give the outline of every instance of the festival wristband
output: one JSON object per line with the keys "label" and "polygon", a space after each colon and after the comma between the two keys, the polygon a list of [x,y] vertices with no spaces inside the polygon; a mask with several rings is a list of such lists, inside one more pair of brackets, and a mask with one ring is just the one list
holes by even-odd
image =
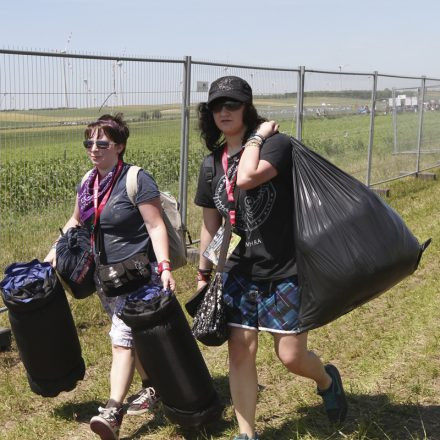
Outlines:
{"label": "festival wristband", "polygon": [[259,148],[263,145],[263,141],[261,141],[261,139],[256,137],[252,137],[250,138],[249,138],[245,145],[245,147],[254,146]]}
{"label": "festival wristband", "polygon": [[262,135],[255,133],[248,139],[258,139],[263,143],[265,142],[265,138]]}
{"label": "festival wristband", "polygon": [[213,269],[198,269],[197,276],[197,281],[200,281],[209,282],[211,278],[212,270]]}
{"label": "festival wristband", "polygon": [[167,270],[170,271],[171,271],[171,266],[170,261],[166,260],[164,260],[159,263],[158,264],[158,274],[161,275],[163,271]]}

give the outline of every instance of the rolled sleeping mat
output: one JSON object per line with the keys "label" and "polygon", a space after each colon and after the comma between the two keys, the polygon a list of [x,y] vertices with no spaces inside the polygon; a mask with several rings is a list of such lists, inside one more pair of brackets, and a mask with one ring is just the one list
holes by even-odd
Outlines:
{"label": "rolled sleeping mat", "polygon": [[179,303],[176,298],[171,292],[165,291],[159,286],[149,284],[128,296],[125,306],[120,314],[120,318],[132,329],[135,347],[140,361],[161,398],[165,414],[173,422],[185,427],[195,427],[215,421],[220,418],[223,409],[213,385],[212,379]]}
{"label": "rolled sleeping mat", "polygon": [[93,279],[95,267],[93,255],[91,252],[90,238],[90,234],[87,228],[82,226],[76,226],[68,229],[66,233],[62,234],[59,239],[56,248],[56,269],[64,288],[76,299],[82,299],[88,297],[97,290]]}
{"label": "rolled sleeping mat", "polygon": [[27,376],[30,387],[33,392],[44,397],[54,397],[63,391],[69,391],[75,388],[77,381],[83,379],[85,372],[85,365],[81,353],[81,348],[69,305],[64,291],[50,263],[42,263],[35,259],[28,263],[13,263],[5,269],[5,277],[0,283],[4,303],[8,309],[11,327]]}

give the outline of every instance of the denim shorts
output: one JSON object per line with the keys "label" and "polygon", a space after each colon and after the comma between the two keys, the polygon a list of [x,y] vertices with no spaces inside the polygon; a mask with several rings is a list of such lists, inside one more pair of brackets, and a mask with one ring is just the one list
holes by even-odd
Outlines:
{"label": "denim shorts", "polygon": [[252,281],[238,274],[225,273],[223,277],[224,289],[224,297],[227,318],[229,326],[279,333],[294,334],[299,333],[299,323],[298,319],[299,305],[299,292],[296,275],[284,279],[271,281]]}
{"label": "denim shorts", "polygon": [[[112,345],[130,348],[134,346],[131,328],[124,323],[119,317],[118,315],[122,310],[124,308],[127,296],[131,294],[130,293],[113,297],[107,297],[98,289],[98,294],[104,309],[111,319],[111,328],[109,334],[112,344]],[[156,271],[157,265],[156,263],[151,263],[151,281],[156,284],[161,284],[161,280]]]}

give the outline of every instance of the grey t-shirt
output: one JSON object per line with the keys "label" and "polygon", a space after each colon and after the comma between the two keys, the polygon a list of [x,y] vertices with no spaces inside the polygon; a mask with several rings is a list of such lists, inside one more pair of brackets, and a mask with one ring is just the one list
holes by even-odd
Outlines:
{"label": "grey t-shirt", "polygon": [[[130,165],[124,163],[124,167],[100,216],[101,237],[103,238],[103,245],[107,261],[101,260],[103,264],[123,261],[137,253],[147,251],[150,239],[142,217],[137,207],[132,204],[127,194],[126,187],[126,182],[127,172]],[[157,185],[152,176],[144,170],[140,170],[137,177],[138,188],[135,200],[136,205],[152,200],[160,196]]]}

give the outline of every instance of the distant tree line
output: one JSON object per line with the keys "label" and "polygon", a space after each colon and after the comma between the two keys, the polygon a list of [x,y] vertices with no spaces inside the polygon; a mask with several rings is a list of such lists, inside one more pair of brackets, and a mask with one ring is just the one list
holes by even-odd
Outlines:
{"label": "distant tree line", "polygon": [[[342,90],[340,91],[314,91],[304,92],[304,97],[333,97],[346,98],[371,99],[371,90]],[[297,92],[290,92],[286,93],[276,94],[255,96],[255,98],[267,98],[271,99],[290,98],[297,98]],[[385,99],[392,98],[392,90],[387,88],[383,90],[378,90],[376,93],[376,98],[379,100]],[[409,91],[405,90],[405,94],[408,96],[416,96],[418,91]]]}

